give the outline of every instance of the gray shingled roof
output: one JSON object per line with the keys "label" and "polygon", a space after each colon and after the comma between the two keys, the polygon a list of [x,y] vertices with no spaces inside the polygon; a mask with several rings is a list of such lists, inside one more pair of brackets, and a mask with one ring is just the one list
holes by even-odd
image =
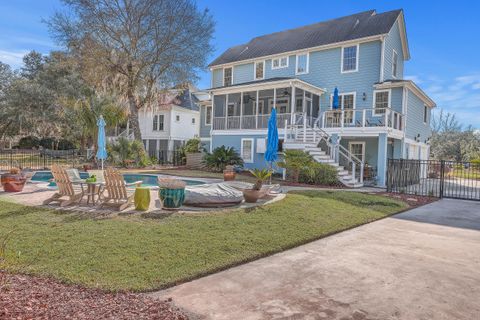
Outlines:
{"label": "gray shingled roof", "polygon": [[402,10],[395,10],[378,14],[374,10],[370,10],[352,15],[293,29],[266,35],[254,38],[247,43],[232,47],[227,50],[212,62],[209,66],[213,66],[228,63],[256,58],[269,55],[298,50],[340,42],[388,33]]}

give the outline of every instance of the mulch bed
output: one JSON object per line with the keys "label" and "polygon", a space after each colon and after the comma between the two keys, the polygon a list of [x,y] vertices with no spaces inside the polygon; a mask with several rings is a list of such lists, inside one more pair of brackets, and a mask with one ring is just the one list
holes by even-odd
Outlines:
{"label": "mulch bed", "polygon": [[380,192],[378,193],[373,193],[371,194],[379,195],[387,197],[405,202],[411,207],[417,207],[425,205],[435,201],[439,200],[438,198],[425,196],[413,195],[396,193]]}
{"label": "mulch bed", "polygon": [[67,285],[51,279],[22,275],[14,275],[6,273],[0,271],[0,279],[4,278],[0,286],[0,319],[145,319],[186,320],[186,316],[168,301],[157,300],[137,294],[129,293],[107,293],[97,289],[90,289],[75,285]]}

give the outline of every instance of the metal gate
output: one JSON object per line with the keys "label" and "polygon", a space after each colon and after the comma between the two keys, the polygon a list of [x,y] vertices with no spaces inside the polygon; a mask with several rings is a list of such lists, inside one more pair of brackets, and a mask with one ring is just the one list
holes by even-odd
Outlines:
{"label": "metal gate", "polygon": [[387,171],[387,192],[427,196],[474,200],[480,200],[480,163],[434,160],[415,160],[389,159]]}

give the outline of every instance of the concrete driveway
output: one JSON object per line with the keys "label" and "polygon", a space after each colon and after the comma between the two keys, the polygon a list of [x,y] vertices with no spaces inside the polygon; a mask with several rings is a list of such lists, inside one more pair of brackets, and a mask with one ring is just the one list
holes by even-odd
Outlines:
{"label": "concrete driveway", "polygon": [[480,202],[473,202],[454,200],[442,200],[425,206],[265,258],[159,292],[151,294],[162,299],[171,297],[176,305],[190,313],[193,319],[336,319],[347,320],[388,319],[480,319]]}

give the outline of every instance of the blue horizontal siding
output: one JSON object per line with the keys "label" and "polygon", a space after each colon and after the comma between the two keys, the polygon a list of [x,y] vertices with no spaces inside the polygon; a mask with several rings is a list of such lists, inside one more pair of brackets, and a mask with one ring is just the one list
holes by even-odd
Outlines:
{"label": "blue horizontal siding", "polygon": [[410,139],[414,139],[420,133],[420,142],[425,142],[431,135],[431,131],[429,122],[431,117],[431,108],[427,108],[428,113],[427,117],[427,121],[426,125],[423,121],[424,108],[424,104],[422,100],[413,93],[412,91],[408,90],[407,109],[407,118],[406,133],[406,137]]}
{"label": "blue horizontal siding", "polygon": [[254,63],[248,63],[246,64],[242,64],[234,66],[233,73],[233,84],[238,84],[253,81],[254,79]]}
{"label": "blue horizontal siding", "polygon": [[210,130],[211,132],[212,125],[205,125],[206,109],[208,107],[202,106],[200,108],[200,132],[199,130],[200,137],[210,137]]}
{"label": "blue horizontal siding", "polygon": [[221,67],[220,69],[216,69],[212,70],[211,74],[212,78],[212,87],[221,87],[223,84],[223,70]]}
{"label": "blue horizontal siding", "polygon": [[233,147],[241,155],[241,142],[242,138],[250,138],[254,139],[254,163],[245,163],[245,168],[252,169],[257,168],[261,169],[264,168],[268,168],[268,164],[264,159],[264,154],[256,153],[256,149],[257,139],[261,138],[266,139],[266,134],[261,134],[257,135],[213,135],[211,140],[212,146],[212,150],[223,145],[227,147]]}
{"label": "blue horizontal siding", "polygon": [[385,39],[384,60],[384,80],[392,79],[392,66],[393,50],[397,51],[398,57],[398,73],[396,79],[403,79],[404,75],[404,59],[401,40],[400,31],[398,24],[398,22],[396,22]]}

